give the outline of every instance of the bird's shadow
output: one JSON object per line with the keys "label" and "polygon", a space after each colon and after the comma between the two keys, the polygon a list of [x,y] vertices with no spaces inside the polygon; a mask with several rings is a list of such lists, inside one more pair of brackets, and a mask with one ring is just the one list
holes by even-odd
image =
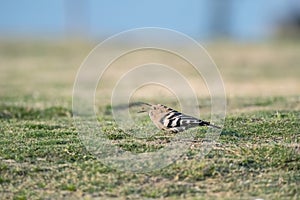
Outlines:
{"label": "bird's shadow", "polygon": [[223,129],[220,135],[223,136],[230,136],[241,137],[242,135],[238,132],[234,130],[227,129]]}

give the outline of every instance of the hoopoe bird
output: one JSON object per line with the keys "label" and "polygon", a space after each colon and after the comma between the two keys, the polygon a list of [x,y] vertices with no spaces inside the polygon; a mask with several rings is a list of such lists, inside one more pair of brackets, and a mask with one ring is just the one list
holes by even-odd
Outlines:
{"label": "hoopoe bird", "polygon": [[[188,115],[186,115],[166,106],[161,104],[153,105],[146,103],[142,103],[150,107],[149,114],[150,118],[157,128],[170,132],[176,133],[184,131],[190,128],[201,126],[206,126],[215,128],[219,129],[221,128],[217,126],[210,123],[211,122],[204,121]],[[139,111],[139,113],[144,112],[148,112],[145,110],[141,110],[143,111]]]}

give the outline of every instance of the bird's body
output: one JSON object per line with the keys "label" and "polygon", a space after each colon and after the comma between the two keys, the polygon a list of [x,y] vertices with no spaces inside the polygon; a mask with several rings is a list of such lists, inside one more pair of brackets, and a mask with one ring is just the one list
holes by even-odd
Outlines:
{"label": "bird's body", "polygon": [[149,112],[149,114],[150,118],[157,128],[171,132],[175,133],[184,131],[190,128],[201,126],[208,126],[216,128],[221,128],[219,127],[211,124],[210,122],[204,121],[188,115],[186,115],[175,110],[164,105],[159,104],[155,105],[146,104],[146,105],[151,106]]}

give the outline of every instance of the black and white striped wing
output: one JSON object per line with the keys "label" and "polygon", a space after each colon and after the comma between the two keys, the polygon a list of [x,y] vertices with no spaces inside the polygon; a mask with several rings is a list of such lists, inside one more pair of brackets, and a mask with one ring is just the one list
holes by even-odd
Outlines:
{"label": "black and white striped wing", "polygon": [[188,129],[193,127],[202,126],[209,126],[210,124],[209,122],[203,121],[194,117],[186,115],[174,110],[172,110],[168,112],[169,113],[162,118],[161,118],[160,122],[163,126],[165,130],[167,130],[177,133],[175,132],[180,132]]}

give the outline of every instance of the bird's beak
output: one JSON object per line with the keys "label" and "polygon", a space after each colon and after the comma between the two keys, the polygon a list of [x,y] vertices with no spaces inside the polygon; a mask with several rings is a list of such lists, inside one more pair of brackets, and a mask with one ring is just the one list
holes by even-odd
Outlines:
{"label": "bird's beak", "polygon": [[144,110],[140,110],[142,111],[138,111],[137,113],[142,113],[147,111]]}

